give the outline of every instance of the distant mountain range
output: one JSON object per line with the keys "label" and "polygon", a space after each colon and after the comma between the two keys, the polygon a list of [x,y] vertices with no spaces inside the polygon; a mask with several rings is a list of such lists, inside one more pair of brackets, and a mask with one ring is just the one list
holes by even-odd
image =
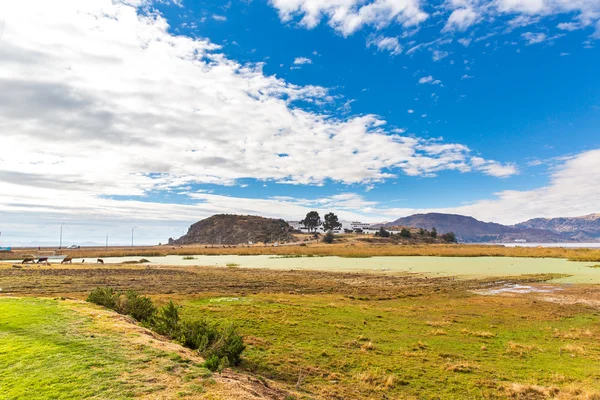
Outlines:
{"label": "distant mountain range", "polygon": [[580,241],[595,241],[600,240],[600,214],[591,214],[586,216],[567,218],[554,218],[550,219],[540,218],[532,219],[522,223],[515,225],[515,227],[525,229],[541,229],[564,235],[573,240]]}
{"label": "distant mountain range", "polygon": [[387,227],[396,227],[405,226],[429,229],[435,227],[439,233],[454,232],[460,242],[473,243],[498,242],[509,242],[522,241],[543,243],[568,242],[591,242],[600,241],[600,214],[594,214],[582,217],[545,219],[537,218],[511,226],[494,223],[483,222],[471,217],[451,214],[429,213],[427,214],[417,214],[384,224]]}

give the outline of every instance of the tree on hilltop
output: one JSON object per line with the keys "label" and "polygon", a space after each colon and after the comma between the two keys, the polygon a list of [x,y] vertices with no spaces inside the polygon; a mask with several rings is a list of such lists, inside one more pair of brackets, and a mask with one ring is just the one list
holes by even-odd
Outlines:
{"label": "tree on hilltop", "polygon": [[323,227],[325,231],[329,231],[338,229],[342,227],[342,225],[339,221],[337,215],[335,215],[335,214],[331,212],[327,214],[324,217]]}
{"label": "tree on hilltop", "polygon": [[310,232],[317,229],[321,224],[321,220],[319,215],[317,211],[312,211],[308,213],[307,214],[305,218],[305,219],[301,221],[301,224],[305,226],[308,230]]}

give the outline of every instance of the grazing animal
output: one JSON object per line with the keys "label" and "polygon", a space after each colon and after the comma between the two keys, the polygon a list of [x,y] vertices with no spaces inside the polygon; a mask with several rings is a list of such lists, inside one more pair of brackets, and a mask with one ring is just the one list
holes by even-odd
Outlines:
{"label": "grazing animal", "polygon": [[42,257],[38,259],[37,264],[41,264],[48,263],[48,257]]}
{"label": "grazing animal", "polygon": [[22,264],[30,263],[34,263],[35,261],[36,260],[32,257],[26,257],[22,262]]}
{"label": "grazing animal", "polygon": [[85,263],[85,259],[83,259],[82,262],[82,264]]}
{"label": "grazing animal", "polygon": [[104,264],[104,260],[102,259],[97,259],[97,263]]}
{"label": "grazing animal", "polygon": [[65,257],[61,262],[61,264],[65,264],[67,263],[72,264],[72,257]]}

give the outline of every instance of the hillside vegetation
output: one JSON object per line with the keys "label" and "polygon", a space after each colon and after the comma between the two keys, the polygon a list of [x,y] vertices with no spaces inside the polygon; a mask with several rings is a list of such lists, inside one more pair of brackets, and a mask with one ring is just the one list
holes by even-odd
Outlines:
{"label": "hillside vegetation", "polygon": [[296,240],[292,234],[292,229],[283,219],[271,219],[258,216],[240,215],[221,214],[209,217],[194,224],[189,228],[187,234],[176,240],[169,239],[169,245],[212,244],[233,245],[252,242],[255,243],[290,242]]}

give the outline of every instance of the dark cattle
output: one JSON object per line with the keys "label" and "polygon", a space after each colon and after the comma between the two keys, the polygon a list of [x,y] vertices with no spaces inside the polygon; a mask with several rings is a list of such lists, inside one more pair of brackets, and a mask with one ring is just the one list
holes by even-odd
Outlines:
{"label": "dark cattle", "polygon": [[104,260],[102,259],[97,259],[97,263],[104,264]]}
{"label": "dark cattle", "polygon": [[42,257],[38,259],[37,264],[48,263],[48,257]]}

